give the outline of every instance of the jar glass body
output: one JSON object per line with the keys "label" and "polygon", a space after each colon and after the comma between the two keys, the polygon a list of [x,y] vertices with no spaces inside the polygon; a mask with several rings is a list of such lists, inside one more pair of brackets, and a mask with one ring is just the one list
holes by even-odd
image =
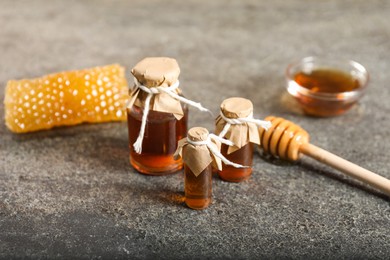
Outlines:
{"label": "jar glass body", "polygon": [[252,171],[253,153],[253,144],[249,142],[249,143],[237,150],[227,155],[227,153],[229,146],[222,143],[221,150],[221,154],[229,160],[229,161],[240,164],[244,166],[250,166],[247,168],[236,168],[232,166],[223,163],[221,171],[217,171],[220,178],[226,181],[233,182],[239,182],[243,181],[247,179],[251,176]]}
{"label": "jar glass body", "polygon": [[212,166],[210,163],[197,177],[188,166],[184,165],[184,172],[185,198],[185,202],[187,206],[193,209],[199,209],[197,210],[203,209],[208,207],[211,202],[212,192]]}
{"label": "jar glass body", "polygon": [[133,143],[137,140],[141,126],[143,111],[143,109],[134,105],[132,107],[127,109],[130,158],[130,163],[135,169],[141,173],[151,175],[164,175],[176,172],[182,168],[183,164],[181,159],[175,160],[173,155],[177,147],[178,141],[186,136],[187,131],[188,113],[188,108],[186,105],[182,105],[184,116],[179,120],[176,119],[172,113],[168,113],[150,110],[147,117],[145,132],[142,144],[142,152],[139,154],[134,151]]}

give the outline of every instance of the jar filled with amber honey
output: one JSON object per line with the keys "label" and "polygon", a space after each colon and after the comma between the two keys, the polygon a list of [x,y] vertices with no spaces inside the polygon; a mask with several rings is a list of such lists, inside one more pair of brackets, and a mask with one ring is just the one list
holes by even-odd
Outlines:
{"label": "jar filled with amber honey", "polygon": [[174,158],[183,158],[184,162],[184,170],[185,202],[187,206],[193,209],[203,209],[208,207],[211,201],[212,193],[212,180],[213,168],[220,170],[222,170],[222,162],[226,165],[228,165],[239,168],[245,168],[244,166],[230,161],[220,153],[221,144],[232,145],[230,141],[217,136],[214,134],[210,134],[208,130],[202,127],[193,127],[188,132],[187,137],[179,141],[177,149]]}
{"label": "jar filled with amber honey", "polygon": [[260,140],[258,130],[259,126],[266,129],[271,126],[270,122],[256,119],[253,118],[253,105],[251,101],[247,99],[238,97],[233,97],[225,100],[221,103],[220,110],[220,114],[216,120],[216,133],[219,137],[223,137],[232,142],[233,145],[222,144],[221,151],[222,155],[231,162],[246,166],[244,168],[223,164],[222,169],[218,171],[218,174],[221,179],[231,182],[240,182],[249,178],[252,172],[253,148],[253,144],[260,144]]}
{"label": "jar filled with amber honey", "polygon": [[[130,158],[131,165],[138,171],[145,174],[156,175],[163,175],[173,173],[181,169],[182,165],[181,159],[174,160],[173,155],[177,147],[177,141],[186,136],[188,116],[188,108],[175,98],[175,95],[181,95],[181,91],[178,87],[178,78],[180,71],[178,64],[175,59],[158,57],[156,58],[146,58],[141,61],[133,68],[131,72],[134,76],[134,86],[130,94],[130,99],[127,110]],[[171,91],[174,95],[166,94]]]}
{"label": "jar filled with amber honey", "polygon": [[[219,144],[210,140],[208,129],[200,127],[194,127],[189,130],[187,138],[180,140],[178,149],[175,157],[184,159],[184,180],[185,202],[187,206],[193,209],[203,209],[208,207],[211,202],[212,194],[212,165],[215,158],[213,156],[208,147],[213,146],[215,150],[219,150]],[[220,166],[220,160],[218,162]]]}
{"label": "jar filled with amber honey", "polygon": [[131,71],[134,77],[134,85],[130,93],[130,98],[127,107],[128,129],[129,136],[130,162],[133,167],[138,171],[144,174],[153,175],[164,175],[176,172],[182,168],[182,163],[181,159],[174,159],[173,155],[177,147],[178,140],[186,136],[187,131],[188,111],[188,105],[195,107],[202,111],[209,111],[198,103],[184,98],[181,91],[178,78],[180,71],[177,61],[175,59],[164,57],[152,57],[141,60]]}

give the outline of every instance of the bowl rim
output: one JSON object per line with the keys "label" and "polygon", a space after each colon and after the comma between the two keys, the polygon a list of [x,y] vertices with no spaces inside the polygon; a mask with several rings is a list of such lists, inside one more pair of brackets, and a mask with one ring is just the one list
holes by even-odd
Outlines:
{"label": "bowl rim", "polygon": [[[290,89],[290,84],[294,84],[295,90],[301,94],[309,97],[322,100],[339,101],[353,101],[359,99],[364,93],[368,85],[369,79],[370,81],[370,76],[366,68],[360,63],[353,60],[345,59],[340,59],[328,57],[308,56],[297,61],[290,63],[287,67],[285,71],[285,75],[287,83],[287,90],[290,94],[294,96]],[[318,60],[326,62],[323,65],[330,61],[339,63],[344,62],[350,66],[354,69],[360,72],[364,75],[362,84],[360,84],[360,87],[354,90],[334,93],[314,92],[300,85],[293,79],[294,75],[291,71],[294,68],[303,64],[311,62],[315,64]],[[334,66],[330,65],[325,67],[334,68]]]}

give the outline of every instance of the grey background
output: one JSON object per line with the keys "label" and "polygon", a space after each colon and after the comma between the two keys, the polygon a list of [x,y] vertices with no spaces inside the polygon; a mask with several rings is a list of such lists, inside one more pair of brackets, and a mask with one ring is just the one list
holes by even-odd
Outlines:
{"label": "grey background", "polygon": [[[131,67],[145,56],[169,56],[177,59],[181,68],[181,85],[187,97],[200,101],[216,113],[220,102],[227,97],[242,96],[253,100],[256,116],[261,118],[271,114],[284,117],[298,123],[310,133],[312,143],[389,178],[390,120],[389,84],[390,22],[390,2],[377,0],[261,1],[107,1],[23,1],[1,0],[0,5],[0,99],[4,99],[4,90],[7,80],[35,77],[58,71],[78,69],[120,62],[126,68],[129,81]],[[193,211],[183,205],[183,175],[179,174],[163,177],[149,177],[138,174],[128,164],[127,123],[112,123],[76,126],[22,135],[11,134],[1,122],[0,127],[0,258],[161,258],[165,259],[212,258],[318,258],[387,258],[390,254],[390,207],[388,198],[330,168],[304,157],[297,165],[263,159],[255,153],[253,177],[244,183],[232,184],[214,178],[213,203],[206,211]],[[366,66],[371,76],[369,90],[359,104],[343,116],[324,119],[309,118],[300,114],[285,92],[284,70],[288,63],[310,55],[338,57],[357,60]],[[192,109],[189,126],[204,126],[213,130],[213,118]],[[0,116],[4,118],[4,109],[1,105]]]}

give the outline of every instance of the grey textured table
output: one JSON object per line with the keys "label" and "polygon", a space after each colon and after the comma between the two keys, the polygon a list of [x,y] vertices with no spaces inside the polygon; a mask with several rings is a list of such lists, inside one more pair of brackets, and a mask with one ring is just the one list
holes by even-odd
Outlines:
{"label": "grey textured table", "polygon": [[[177,59],[181,68],[181,85],[187,97],[198,100],[217,113],[219,101],[232,96],[244,96],[253,101],[257,118],[271,114],[287,118],[307,129],[313,143],[390,179],[390,138],[390,87],[390,1],[333,1],[221,1],[108,1],[23,1],[1,0],[0,5],[0,98],[4,99],[4,90],[7,80],[35,77],[54,72],[117,63],[126,66],[129,81],[129,69],[142,58],[148,56],[169,56]],[[136,173],[128,164],[127,123],[108,123],[62,128],[23,135],[11,134],[1,122],[0,132],[0,258],[26,257],[41,258],[206,258],[388,258],[390,254],[390,207],[388,198],[330,168],[307,158],[294,165],[274,160],[268,161],[255,154],[254,173],[250,180],[239,184],[226,183],[214,177],[213,204],[205,211],[193,211],[183,205],[183,175],[179,174],[165,177],[149,177]],[[297,113],[285,93],[283,72],[288,63],[306,56],[327,55],[357,60],[366,66],[371,76],[369,90],[359,104],[343,116],[325,119],[310,118]],[[213,119],[202,113],[191,110],[190,126],[201,125],[213,130]],[[0,116],[4,118],[4,108],[0,107]]]}

